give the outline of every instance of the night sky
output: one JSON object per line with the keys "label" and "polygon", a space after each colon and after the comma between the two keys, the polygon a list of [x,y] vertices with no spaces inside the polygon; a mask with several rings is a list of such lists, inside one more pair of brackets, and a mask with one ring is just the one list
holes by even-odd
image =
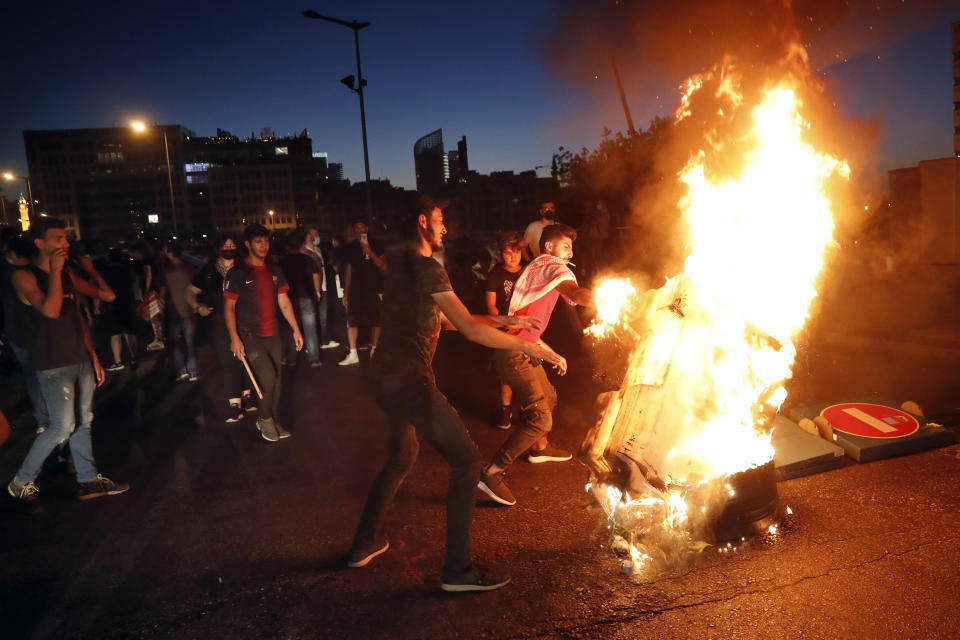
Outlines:
{"label": "night sky", "polygon": [[[0,110],[0,169],[26,173],[21,130],[121,126],[132,120],[182,125],[202,136],[214,135],[218,126],[242,138],[268,127],[279,135],[309,130],[315,151],[327,152],[331,161],[343,163],[345,178],[363,179],[358,100],[338,80],[356,71],[351,29],[300,16],[308,8],[339,18],[373,22],[360,33],[372,175],[408,188],[414,185],[412,146],[418,137],[442,126],[448,150],[467,135],[471,168],[484,173],[501,169],[523,170],[549,164],[554,149],[596,144],[603,126],[625,128],[609,67],[599,67],[592,87],[548,62],[545,45],[557,27],[557,3],[549,0],[458,2],[335,1],[235,2],[120,3],[21,2],[3,9],[5,62]],[[880,171],[952,154],[952,86],[950,21],[960,19],[960,8],[940,9],[897,37],[868,46],[846,60],[818,66],[840,110],[878,123],[877,167]],[[658,88],[626,72],[624,82],[637,126],[672,111],[681,77],[662,79]],[[631,52],[619,53],[628,64]]]}

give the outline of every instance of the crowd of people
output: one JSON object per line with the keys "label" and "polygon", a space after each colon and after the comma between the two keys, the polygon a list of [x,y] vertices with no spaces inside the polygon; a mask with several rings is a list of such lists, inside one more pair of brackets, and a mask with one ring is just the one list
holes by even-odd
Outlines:
{"label": "crowd of people", "polygon": [[[25,235],[6,238],[2,273],[3,339],[21,365],[35,413],[38,435],[7,488],[11,496],[31,506],[40,498],[36,480],[47,457],[68,445],[81,500],[124,493],[130,487],[99,474],[91,446],[94,389],[112,372],[119,372],[149,352],[167,351],[178,384],[196,383],[202,375],[217,375],[223,421],[234,424],[255,410],[258,435],[270,443],[292,436],[280,422],[278,409],[283,380],[302,353],[309,367],[322,366],[321,352],[347,342],[346,356],[336,366],[358,365],[361,336],[368,352],[370,393],[386,418],[389,459],[372,484],[346,564],[361,568],[390,547],[381,530],[382,517],[417,457],[420,439],[434,447],[452,468],[447,503],[447,537],[442,589],[454,593],[502,588],[510,579],[484,570],[471,558],[470,529],[478,490],[501,505],[515,505],[516,499],[503,478],[508,467],[521,457],[532,463],[565,462],[573,456],[548,442],[558,394],[545,373],[548,365],[565,375],[568,361],[541,339],[556,306],[592,305],[592,291],[579,285],[571,266],[578,231],[557,221],[555,204],[546,201],[524,232],[500,232],[488,261],[470,265],[476,281],[483,280],[483,307],[469,309],[451,283],[450,255],[443,249],[444,224],[442,207],[424,195],[397,222],[397,248],[388,255],[383,241],[371,234],[366,220],[356,220],[340,239],[327,239],[315,228],[293,229],[278,242],[264,226],[250,224],[240,236],[220,235],[210,245],[213,254],[203,261],[201,249],[170,240],[157,247],[143,242],[110,246],[95,260],[83,247],[72,247],[63,223],[54,217],[41,218]],[[466,339],[491,348],[493,368],[500,380],[495,427],[511,429],[514,403],[519,408],[519,423],[486,465],[458,413],[437,387],[432,365],[441,328],[458,330]],[[595,246],[609,231],[609,215],[601,201],[589,217],[582,241],[591,272],[597,268]],[[198,323],[203,325],[219,367],[201,372],[197,356]],[[93,335],[106,339],[113,362],[102,367]],[[140,351],[141,338],[150,342]]]}

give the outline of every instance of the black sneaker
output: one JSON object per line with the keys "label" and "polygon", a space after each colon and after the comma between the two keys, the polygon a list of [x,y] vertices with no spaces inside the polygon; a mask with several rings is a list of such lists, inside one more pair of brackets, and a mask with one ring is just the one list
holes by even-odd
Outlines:
{"label": "black sneaker", "polygon": [[30,506],[34,506],[38,504],[39,500],[39,490],[34,482],[18,483],[15,478],[10,481],[7,488],[10,495],[25,505]]}
{"label": "black sneaker", "polygon": [[352,550],[349,555],[347,561],[347,566],[353,568],[359,568],[367,565],[375,557],[385,552],[389,549],[389,542],[385,541],[381,543],[377,543],[361,548]]}
{"label": "black sneaker", "polygon": [[501,406],[495,426],[500,429],[509,429],[511,425],[511,409],[509,405],[507,406]]}
{"label": "black sneaker", "polygon": [[116,372],[124,370],[125,365],[121,363],[113,363],[105,369],[109,372]]}
{"label": "black sneaker", "polygon": [[471,592],[496,590],[505,586],[511,581],[510,577],[493,576],[480,566],[475,565],[471,570],[458,576],[448,577],[444,577],[441,587],[442,590],[448,592]]}
{"label": "black sneaker", "polygon": [[224,421],[227,423],[234,423],[238,422],[243,419],[244,415],[240,405],[236,404],[230,404],[228,410],[228,414]]}
{"label": "black sneaker", "polygon": [[554,447],[548,444],[543,450],[538,451],[532,448],[528,452],[527,459],[530,463],[559,462],[567,461],[572,459],[572,454],[566,451]]}
{"label": "black sneaker", "polygon": [[96,479],[92,481],[79,483],[77,498],[82,501],[100,497],[120,494],[126,492],[130,488],[128,484],[124,483],[116,483],[102,475],[98,474]]}
{"label": "black sneaker", "polygon": [[252,394],[247,394],[242,396],[242,404],[244,412],[251,412],[257,410],[257,404],[254,399]]}
{"label": "black sneaker", "polygon": [[513,506],[516,502],[516,498],[504,481],[504,470],[494,474],[489,474],[484,471],[477,487],[498,503],[508,506]]}
{"label": "black sneaker", "polygon": [[278,422],[276,422],[276,428],[279,439],[285,439],[291,437],[292,434],[288,431]]}

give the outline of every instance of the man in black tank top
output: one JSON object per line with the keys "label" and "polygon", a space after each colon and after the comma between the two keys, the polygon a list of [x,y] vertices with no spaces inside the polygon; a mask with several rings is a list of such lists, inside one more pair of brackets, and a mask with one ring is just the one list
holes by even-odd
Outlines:
{"label": "man in black tank top", "polygon": [[11,278],[20,304],[14,306],[24,329],[23,342],[35,370],[50,419],[49,427],[37,437],[18,471],[8,485],[8,493],[31,506],[38,501],[38,490],[35,481],[45,460],[58,444],[68,439],[79,483],[78,498],[82,500],[121,493],[129,489],[128,485],[116,483],[98,473],[92,452],[91,431],[94,387],[104,382],[105,374],[94,351],[86,325],[81,319],[77,299],[78,292],[107,301],[115,300],[115,295],[89,264],[84,266],[97,284],[96,288],[65,269],[69,246],[63,220],[47,217],[41,219],[30,231],[38,251],[31,264],[16,271]]}

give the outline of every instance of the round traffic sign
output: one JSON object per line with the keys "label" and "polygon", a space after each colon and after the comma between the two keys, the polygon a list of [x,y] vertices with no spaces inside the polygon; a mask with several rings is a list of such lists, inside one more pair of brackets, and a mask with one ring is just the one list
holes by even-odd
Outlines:
{"label": "round traffic sign", "polygon": [[919,424],[916,418],[908,413],[898,409],[882,405],[867,403],[842,403],[825,408],[821,413],[832,425],[834,429],[853,435],[872,438],[897,438],[907,436],[919,430]]}

